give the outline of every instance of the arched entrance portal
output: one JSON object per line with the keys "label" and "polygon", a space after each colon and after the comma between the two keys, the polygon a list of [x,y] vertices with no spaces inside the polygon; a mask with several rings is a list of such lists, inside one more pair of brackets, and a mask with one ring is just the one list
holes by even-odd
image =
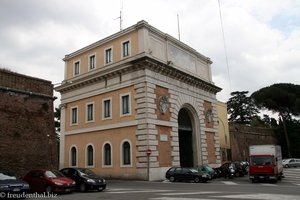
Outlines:
{"label": "arched entrance portal", "polygon": [[179,111],[178,118],[178,122],[179,126],[178,130],[179,138],[179,143],[180,161],[180,165],[183,167],[194,167],[194,163],[193,136],[193,130],[192,123],[189,111],[185,108],[183,108]]}

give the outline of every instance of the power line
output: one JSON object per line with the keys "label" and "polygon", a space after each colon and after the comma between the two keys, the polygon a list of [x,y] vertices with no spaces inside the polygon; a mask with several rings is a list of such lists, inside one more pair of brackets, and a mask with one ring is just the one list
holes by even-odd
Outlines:
{"label": "power line", "polygon": [[228,61],[227,50],[226,44],[224,31],[223,24],[221,9],[221,5],[220,0],[218,0],[219,10],[219,12],[221,27],[223,39],[223,42],[225,54],[226,63],[228,76],[229,81],[229,85],[230,91],[232,91],[231,86],[231,82],[230,73]]}

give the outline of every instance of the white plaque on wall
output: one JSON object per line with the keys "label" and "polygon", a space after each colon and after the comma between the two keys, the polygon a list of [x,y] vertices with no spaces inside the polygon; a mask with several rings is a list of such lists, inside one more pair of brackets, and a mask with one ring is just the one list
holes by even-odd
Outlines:
{"label": "white plaque on wall", "polygon": [[168,135],[164,134],[161,134],[160,137],[160,141],[168,141]]}

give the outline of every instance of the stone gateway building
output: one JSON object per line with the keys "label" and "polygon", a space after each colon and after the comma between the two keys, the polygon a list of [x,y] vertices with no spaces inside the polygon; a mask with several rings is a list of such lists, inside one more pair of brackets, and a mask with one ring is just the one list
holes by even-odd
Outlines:
{"label": "stone gateway building", "polygon": [[128,28],[65,56],[65,78],[60,86],[55,89],[61,93],[61,138],[60,167],[86,167],[106,177],[129,179],[154,180],[159,180],[164,178],[166,170],[172,166],[184,166],[191,167],[206,163],[213,164],[220,163],[220,148],[218,132],[218,120],[216,108],[216,95],[221,89],[213,84],[211,72],[211,60],[180,41],[158,30],[143,20]]}

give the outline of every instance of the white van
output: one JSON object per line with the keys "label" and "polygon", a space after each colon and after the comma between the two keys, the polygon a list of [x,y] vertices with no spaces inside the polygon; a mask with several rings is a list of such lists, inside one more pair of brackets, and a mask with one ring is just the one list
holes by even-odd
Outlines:
{"label": "white van", "polygon": [[292,167],[300,167],[300,159],[296,158],[290,158],[288,159],[284,159],[283,162],[283,166],[287,168]]}

